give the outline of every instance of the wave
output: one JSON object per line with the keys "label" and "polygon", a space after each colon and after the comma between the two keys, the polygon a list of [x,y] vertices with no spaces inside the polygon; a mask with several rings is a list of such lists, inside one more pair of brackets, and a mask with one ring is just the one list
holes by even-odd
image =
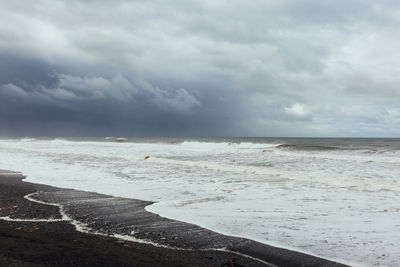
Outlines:
{"label": "wave", "polygon": [[26,137],[19,140],[22,142],[32,142],[37,140],[38,139]]}
{"label": "wave", "polygon": [[400,149],[394,148],[388,149],[384,147],[349,146],[309,145],[298,144],[300,145],[291,144],[283,144],[281,145],[277,145],[275,152],[280,153],[290,153],[290,152],[294,153],[298,156],[302,156],[306,157],[308,153],[306,152],[310,152],[309,156],[330,159],[337,159],[344,158],[354,160],[369,161],[368,157],[373,156],[377,156],[372,158],[381,162],[398,162],[398,157],[400,153]]}
{"label": "wave", "polygon": [[229,163],[202,161],[185,160],[166,158],[152,157],[150,161],[158,166],[168,166],[168,168],[179,169],[189,168],[194,172],[201,173],[201,170],[207,170],[207,173],[224,174],[229,174],[229,176],[221,176],[219,179],[225,182],[244,183],[262,182],[275,183],[296,182],[340,188],[347,188],[348,190],[376,192],[381,191],[387,191],[400,192],[400,181],[389,179],[370,178],[368,179],[361,176],[358,177],[354,174],[350,173],[338,174],[334,172],[322,172],[318,170],[298,171],[300,170],[286,170],[279,167],[273,166],[239,165],[234,165]]}
{"label": "wave", "polygon": [[343,150],[347,150],[350,148],[345,148],[332,146],[314,145],[300,145],[284,144],[280,144],[282,145],[277,145],[276,148],[283,149],[303,150],[310,151],[319,151],[334,150],[338,150],[342,149]]}
{"label": "wave", "polygon": [[69,143],[73,141],[71,141],[66,139],[58,138],[54,138],[54,139],[49,141],[49,142],[54,143]]}
{"label": "wave", "polygon": [[282,144],[264,143],[240,142],[225,142],[227,141],[220,142],[198,141],[183,141],[180,145],[184,147],[193,148],[206,149],[204,148],[211,149],[227,148],[238,149],[263,149],[274,148]]}
{"label": "wave", "polygon": [[[266,140],[262,142],[219,140],[185,140],[181,143],[170,144],[171,139],[130,139],[125,143],[108,142],[102,139],[58,139],[51,141],[47,139],[28,143],[17,141],[0,141],[0,169],[22,170],[28,177],[28,181],[125,197],[132,197],[160,203],[168,203],[162,207],[161,217],[175,216],[179,219],[233,233],[301,247],[307,241],[313,251],[326,255],[340,255],[375,263],[378,245],[384,251],[400,243],[388,232],[397,232],[394,223],[390,231],[381,228],[382,222],[396,222],[399,215],[396,205],[400,190],[399,172],[400,156],[399,150],[383,154],[376,153],[368,154],[363,152],[386,148],[381,144],[324,140],[280,140],[282,144],[276,144],[277,140]],[[364,232],[354,232],[354,225],[362,225]],[[291,237],[281,237],[282,225]],[[296,217],[312,218],[303,224]],[[375,204],[366,210],[365,201]],[[319,151],[301,151],[310,147]],[[301,231],[289,229],[301,225]],[[304,232],[309,232],[308,239],[303,236]],[[344,246],[342,240],[346,240],[348,247]],[[151,156],[146,160],[142,160],[146,155]],[[346,222],[343,227],[338,222]],[[352,253],[346,254],[349,247]],[[348,239],[351,234],[355,239]]]}

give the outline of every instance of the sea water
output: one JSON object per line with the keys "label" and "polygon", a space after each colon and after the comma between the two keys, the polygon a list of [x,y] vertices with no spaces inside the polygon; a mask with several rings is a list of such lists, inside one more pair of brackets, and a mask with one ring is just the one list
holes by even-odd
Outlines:
{"label": "sea water", "polygon": [[30,182],[97,192],[117,196],[146,200],[156,202],[145,209],[162,216],[196,224],[221,233],[248,238],[268,244],[284,247],[343,262],[373,266],[399,266],[400,252],[400,139],[297,139],[251,138],[191,139],[175,138],[107,138],[98,139],[62,139],[4,138],[0,140],[0,169],[22,172]]}

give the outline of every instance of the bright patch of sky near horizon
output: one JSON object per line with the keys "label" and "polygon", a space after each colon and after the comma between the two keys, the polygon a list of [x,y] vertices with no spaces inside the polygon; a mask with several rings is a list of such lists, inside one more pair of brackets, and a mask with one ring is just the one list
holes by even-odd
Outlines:
{"label": "bright patch of sky near horizon", "polygon": [[117,135],[282,136],[400,136],[400,98],[400,68],[399,3],[395,1],[310,1],[254,1],[250,2],[230,1],[119,1],[0,1],[0,135]]}

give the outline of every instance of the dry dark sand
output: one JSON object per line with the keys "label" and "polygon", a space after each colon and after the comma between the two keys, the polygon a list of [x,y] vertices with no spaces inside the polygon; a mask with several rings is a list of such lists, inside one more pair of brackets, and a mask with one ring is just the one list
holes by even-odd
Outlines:
{"label": "dry dark sand", "polygon": [[[220,266],[235,257],[237,264],[230,266],[345,266],[340,264],[305,254],[269,246],[250,240],[222,235],[195,225],[167,219],[145,211],[144,207],[152,203],[133,199],[119,198],[93,193],[52,187],[24,182],[22,175],[0,172],[0,217],[9,217],[15,219],[61,219],[60,208],[56,206],[46,205],[28,200],[24,196],[37,192],[30,197],[43,202],[60,204],[67,216],[84,224],[94,231],[103,235],[78,232],[70,221],[37,222],[0,220],[0,266]],[[142,243],[128,241],[110,236],[114,233],[156,243],[158,246]],[[228,251],[217,251],[223,247]],[[179,249],[171,249],[166,247],[173,247]]]}

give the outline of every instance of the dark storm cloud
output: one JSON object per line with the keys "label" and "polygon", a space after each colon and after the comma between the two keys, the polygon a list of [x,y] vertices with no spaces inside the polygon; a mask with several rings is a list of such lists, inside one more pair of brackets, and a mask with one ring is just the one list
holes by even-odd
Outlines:
{"label": "dark storm cloud", "polygon": [[40,83],[49,86],[55,85],[57,81],[56,77],[54,76],[54,72],[50,65],[44,62],[39,60],[35,60],[28,58],[21,58],[9,55],[4,54],[0,54],[0,84],[8,84],[6,83],[19,84],[25,82],[31,84],[36,84]]}
{"label": "dark storm cloud", "polygon": [[[184,88],[163,89],[144,80],[128,80],[125,76],[118,74],[111,78],[95,77],[83,77],[61,74],[45,76],[50,66],[37,64],[36,72],[43,75],[43,81],[48,81],[46,85],[38,83],[34,80],[27,80],[14,79],[6,80],[0,87],[0,122],[3,135],[12,134],[24,135],[28,133],[32,135],[61,135],[65,136],[76,135],[133,135],[224,135],[222,131],[217,128],[228,130],[231,126],[227,124],[234,112],[227,112],[219,103],[219,95],[215,95],[211,92],[202,96],[203,105]],[[193,85],[200,88],[203,84]],[[196,113],[201,107],[202,113]],[[16,76],[20,77],[17,71]]]}
{"label": "dark storm cloud", "polygon": [[398,16],[400,5],[397,1],[315,1],[310,0],[288,1],[172,1],[40,1],[0,1],[0,104],[1,134],[23,133],[69,135],[93,134],[102,135],[199,135],[316,136],[395,136],[400,134],[399,81],[400,38],[397,33],[400,22]]}

